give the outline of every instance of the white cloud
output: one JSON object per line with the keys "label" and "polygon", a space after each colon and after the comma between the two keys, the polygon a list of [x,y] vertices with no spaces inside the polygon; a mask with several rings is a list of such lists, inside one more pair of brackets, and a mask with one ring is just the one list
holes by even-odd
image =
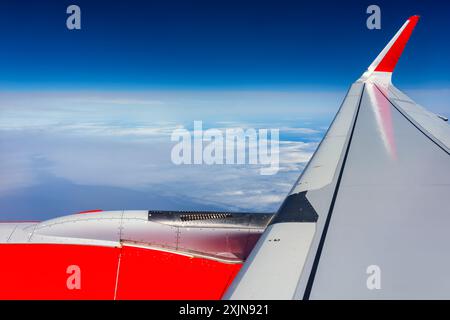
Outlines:
{"label": "white cloud", "polygon": [[[120,94],[92,99],[94,95],[82,96],[64,94],[59,96],[45,95],[26,95],[19,97],[12,94],[0,98],[0,149],[3,166],[0,176],[6,183],[0,191],[0,195],[5,195],[4,191],[19,190],[26,193],[26,187],[41,183],[45,176],[56,177],[80,186],[110,186],[155,193],[165,196],[194,200],[200,203],[211,204],[234,210],[255,210],[272,211],[276,210],[312,155],[324,130],[300,112],[291,118],[286,116],[291,108],[298,109],[299,93],[263,93],[261,97],[254,93],[201,93],[198,98],[194,93],[175,93],[173,98],[167,99],[167,94],[149,94],[131,98]],[[223,130],[230,127],[255,128],[279,128],[284,132],[303,141],[280,141],[280,171],[271,176],[260,176],[261,165],[173,165],[170,159],[171,148],[175,143],[169,140],[172,130],[183,127],[192,131],[193,120],[204,120],[204,130],[216,126]],[[259,115],[258,119],[246,119],[245,114]],[[133,102],[134,106],[127,105]]]}
{"label": "white cloud", "polygon": [[322,130],[313,129],[309,128],[303,128],[287,127],[283,127],[279,129],[281,130],[279,131],[284,132],[298,134],[304,134],[309,135],[314,134],[318,134],[322,132]]}

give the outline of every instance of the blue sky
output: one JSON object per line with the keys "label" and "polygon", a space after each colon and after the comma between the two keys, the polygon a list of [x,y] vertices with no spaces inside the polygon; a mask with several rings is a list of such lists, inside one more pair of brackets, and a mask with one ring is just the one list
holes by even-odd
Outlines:
{"label": "blue sky", "polygon": [[[398,67],[396,81],[404,87],[425,86],[448,86],[450,69],[450,45],[447,40],[447,32],[450,28],[450,4],[446,1],[238,1],[231,0],[199,1],[76,1],[82,12],[82,31],[70,31],[65,28],[66,7],[74,1],[6,1],[0,3],[0,36],[2,40],[2,49],[0,53],[0,84],[4,88],[18,89],[43,88],[55,90],[63,88],[112,89],[207,89],[280,88],[284,90],[295,88],[344,88],[362,73],[394,33],[410,15],[420,14],[422,19]],[[377,3],[382,10],[382,30],[368,30],[365,25],[367,5]]]}
{"label": "blue sky", "polygon": [[[450,46],[447,33],[450,28],[450,5],[444,1],[377,1],[382,13],[382,30],[369,31],[366,27],[368,1],[121,1],[5,1],[0,2],[0,35],[2,42],[0,53],[0,201],[0,219],[42,219],[90,209],[143,209],[275,211],[309,160],[337,110],[349,85],[358,78],[397,30],[410,15],[419,13],[422,17],[398,65],[394,79],[395,84],[418,102],[435,112],[450,116]],[[175,166],[169,157],[173,144],[169,134],[176,128],[192,129],[194,120],[202,120],[206,128],[280,128],[280,172],[272,176],[261,176],[257,166]],[[65,28],[66,6],[77,3],[82,10],[82,30],[70,31]]]}

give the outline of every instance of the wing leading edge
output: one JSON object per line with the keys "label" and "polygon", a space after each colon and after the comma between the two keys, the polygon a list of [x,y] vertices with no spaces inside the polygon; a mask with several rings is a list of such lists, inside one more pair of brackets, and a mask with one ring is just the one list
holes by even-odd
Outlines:
{"label": "wing leading edge", "polygon": [[[409,18],[360,79],[351,86],[333,122],[313,157],[257,244],[225,295],[229,299],[325,299],[354,298],[358,299],[435,298],[450,298],[450,278],[447,271],[450,267],[450,258],[446,245],[449,241],[450,211],[442,202],[450,192],[450,127],[436,115],[424,109],[392,85],[391,76],[397,62],[419,18],[414,16]],[[369,280],[374,270],[378,277],[375,286]]]}

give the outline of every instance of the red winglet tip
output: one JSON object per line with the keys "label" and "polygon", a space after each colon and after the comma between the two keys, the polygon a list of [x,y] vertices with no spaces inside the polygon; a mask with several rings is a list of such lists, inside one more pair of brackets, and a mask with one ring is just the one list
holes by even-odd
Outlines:
{"label": "red winglet tip", "polygon": [[411,35],[416,25],[420,18],[421,17],[417,15],[413,15],[408,20],[408,24],[406,27],[380,62],[374,71],[383,72],[387,72],[392,73]]}
{"label": "red winglet tip", "polygon": [[411,25],[412,23],[411,29],[414,29],[415,26],[420,19],[420,16],[418,15],[413,15],[415,16],[411,16],[408,20],[410,23]]}

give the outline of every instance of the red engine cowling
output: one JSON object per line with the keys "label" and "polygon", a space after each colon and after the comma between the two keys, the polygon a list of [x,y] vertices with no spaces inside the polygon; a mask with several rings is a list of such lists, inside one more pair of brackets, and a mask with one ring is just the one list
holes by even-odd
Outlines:
{"label": "red engine cowling", "polygon": [[0,299],[220,299],[237,273],[271,218],[270,214],[203,212],[145,211],[119,211],[101,212],[97,211],[81,215],[72,215],[37,223],[0,223],[0,252],[2,259],[0,266]]}

